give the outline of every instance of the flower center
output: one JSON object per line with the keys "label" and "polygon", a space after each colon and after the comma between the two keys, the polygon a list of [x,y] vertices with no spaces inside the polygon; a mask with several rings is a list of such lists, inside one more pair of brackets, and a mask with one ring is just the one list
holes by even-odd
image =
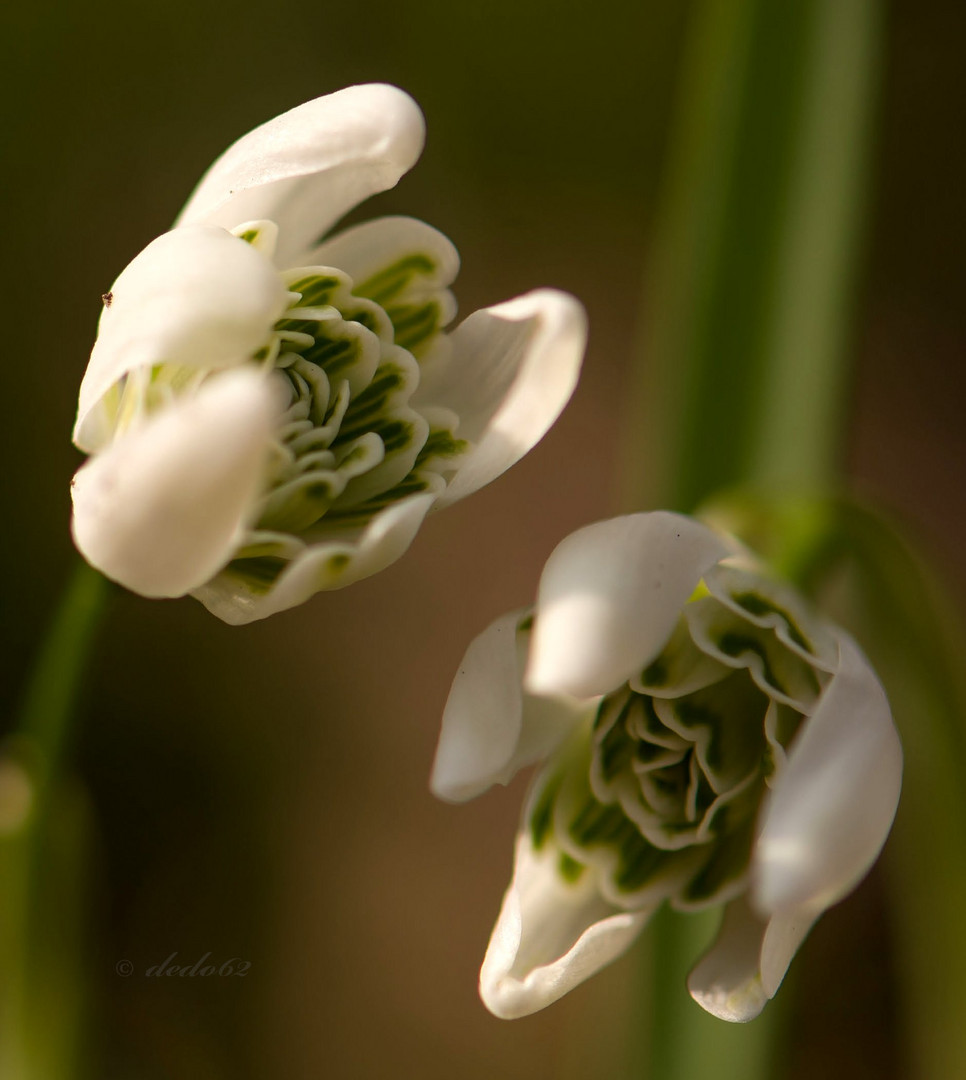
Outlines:
{"label": "flower center", "polygon": [[432,349],[447,313],[436,294],[412,300],[414,280],[435,270],[431,256],[411,253],[358,285],[338,269],[327,267],[296,268],[283,274],[286,286],[298,298],[274,328],[270,342],[254,358],[286,379],[289,398],[255,524],[227,570],[257,591],[269,589],[281,571],[302,546],[327,538],[352,539],[380,510],[417,492],[441,492],[467,443],[453,435],[459,418],[443,409],[415,409],[411,399],[420,382],[419,359]]}
{"label": "flower center", "polygon": [[637,677],[601,700],[592,724],[584,726],[546,767],[531,798],[528,820],[534,847],[539,850],[551,842],[560,853],[559,871],[566,880],[578,880],[589,866],[597,869],[604,897],[623,908],[636,909],[669,900],[678,910],[697,910],[727,900],[744,890],[759,808],[765,791],[783,767],[788,746],[826,679],[831,657],[820,655],[801,629],[802,620],[775,599],[776,584],[732,568],[719,568],[711,588],[688,604],[664,652]]}

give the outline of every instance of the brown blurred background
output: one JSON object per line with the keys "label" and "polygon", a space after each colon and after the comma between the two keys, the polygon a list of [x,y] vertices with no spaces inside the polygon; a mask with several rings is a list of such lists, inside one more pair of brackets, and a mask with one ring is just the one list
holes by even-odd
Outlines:
{"label": "brown blurred background", "polygon": [[[592,5],[544,0],[330,4],[162,0],[152,5],[14,0],[3,12],[4,256],[0,265],[6,334],[2,422],[6,435],[2,702],[9,708],[71,565],[68,482],[79,458],[68,442],[76,396],[104,291],[127,261],[169,224],[202,171],[234,137],[296,103],[354,82],[391,80],[415,95],[428,118],[428,148],[413,174],[366,210],[423,216],[454,239],[464,259],[457,290],[463,314],[538,285],[559,285],[584,299],[593,329],[583,379],[571,406],[547,439],[516,469],[476,497],[429,521],[407,558],[382,575],[247,629],[225,628],[193,601],[160,602],[117,596],[93,673],[76,755],[100,832],[90,947],[91,1076],[142,1080],[397,1077],[535,1080],[621,1076],[622,1031],[637,1024],[629,991],[643,962],[639,950],[544,1014],[509,1024],[490,1018],[476,998],[476,973],[507,879],[523,782],[461,809],[434,803],[426,787],[442,705],[465,643],[495,615],[527,601],[551,547],[574,527],[619,510],[622,396],[639,335],[642,283],[689,4],[674,0],[603,0]],[[964,390],[964,76],[965,7],[954,0],[896,0],[890,5],[868,239],[853,330],[856,379],[848,465],[856,485],[893,507],[921,532],[962,599],[966,529]],[[820,924],[797,962],[786,1077],[905,1076],[894,1038],[887,920],[875,878]],[[170,980],[140,974],[176,951],[181,961],[240,957],[252,963],[247,977]],[[122,958],[136,967],[130,979],[114,972]]]}

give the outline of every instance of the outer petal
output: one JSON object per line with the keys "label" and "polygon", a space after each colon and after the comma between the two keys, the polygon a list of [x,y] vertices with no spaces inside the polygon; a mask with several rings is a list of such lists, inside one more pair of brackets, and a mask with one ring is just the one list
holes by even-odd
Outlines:
{"label": "outer petal", "polygon": [[371,195],[394,186],[419,157],[426,132],[422,115],[414,101],[400,89],[380,83],[350,87],[301,105],[265,123],[237,141],[211,166],[186,204],[176,224],[200,222],[231,227],[250,219],[271,219],[281,227],[275,261],[281,268],[298,264],[303,254],[348,210]]}
{"label": "outer petal", "polygon": [[727,905],[722,925],[714,944],[688,976],[688,988],[694,1000],[706,1010],[722,1020],[744,1022],[755,1018],[777,991],[795,953],[812,926],[815,918],[802,911],[764,921],[752,911],[744,897]]}
{"label": "outer petal", "polygon": [[450,363],[421,394],[421,399],[451,409],[460,417],[459,436],[474,444],[438,504],[447,505],[483,487],[519,460],[544,436],[566,405],[576,385],[586,343],[586,319],[582,306],[572,296],[553,290],[538,290],[469,316],[450,336],[452,355]]}
{"label": "outer petal", "polygon": [[599,896],[594,871],[586,869],[575,884],[566,882],[556,871],[558,851],[534,852],[528,833],[521,833],[517,839],[513,877],[494,928],[480,974],[480,993],[486,1007],[499,1018],[511,1019],[530,1014],[549,1005],[622,954],[630,946],[648,919],[651,911],[625,912],[612,907]]}
{"label": "outer petal", "polygon": [[112,579],[141,594],[154,597],[182,595],[213,576],[230,557],[246,526],[260,489],[266,457],[282,406],[274,384],[253,368],[213,377],[193,396],[175,401],[170,407],[117,440],[78,471],[73,486],[74,515],[72,529],[76,545],[91,564]]}
{"label": "outer petal", "polygon": [[884,690],[857,645],[843,632],[839,639],[840,663],[837,671],[791,747],[787,764],[765,807],[753,859],[753,901],[762,914],[785,913],[806,906],[819,913],[851,891],[871,867],[888,835],[897,807],[901,784],[902,752]]}
{"label": "outer petal", "polygon": [[268,592],[256,593],[228,568],[214,579],[195,589],[193,595],[218,617],[232,625],[246,624],[298,605],[319,591],[344,587],[385,568],[395,561],[408,549],[435,497],[432,493],[423,493],[400,500],[376,515],[358,537],[325,541],[305,548],[291,563]]}
{"label": "outer petal", "polygon": [[529,632],[517,629],[527,612],[514,612],[498,619],[470,643],[453,683],[444,712],[441,732],[431,779],[431,790],[440,798],[456,802],[472,799],[496,783],[506,784],[522,768],[546,757],[563,741],[586,710],[586,704],[536,698],[523,694],[521,683]]}
{"label": "outer petal", "polygon": [[162,363],[217,370],[243,363],[266,341],[274,324],[289,303],[289,295],[272,264],[247,243],[219,228],[197,226],[166,233],[147,246],[125,269],[111,288],[109,304],[102,311],[97,339],[81,386],[74,442],[82,449],[91,453],[107,441],[113,433],[95,408],[106,392],[129,372]]}
{"label": "outer petal", "polygon": [[530,661],[525,682],[530,692],[588,697],[607,693],[641,671],[659,654],[675,626],[682,608],[705,572],[728,553],[725,542],[703,524],[679,515],[661,511],[615,518],[579,529],[560,543],[548,560],[540,580]]}

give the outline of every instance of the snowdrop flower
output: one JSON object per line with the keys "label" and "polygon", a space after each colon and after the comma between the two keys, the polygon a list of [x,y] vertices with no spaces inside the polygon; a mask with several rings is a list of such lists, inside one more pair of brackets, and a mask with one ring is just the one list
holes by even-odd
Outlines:
{"label": "snowdrop flower", "polygon": [[540,762],[517,836],[513,875],[482,966],[479,989],[486,1005],[498,1017],[515,1018],[542,1009],[625,951],[661,903],[685,912],[726,904],[718,939],[689,975],[692,998],[714,1015],[733,1022],[751,1020],[775,993],[796,950],[819,915],[853,889],[877,857],[891,826],[899,795],[903,757],[883,688],[852,638],[812,611],[792,587],[768,575],[734,545],[693,519],[659,511],[618,518],[581,529],[560,543],[543,570],[535,610],[501,617],[471,644],[453,683],[431,782],[436,795],[453,801],[469,799],[532,762]]}
{"label": "snowdrop flower", "polygon": [[449,289],[459,266],[455,248],[440,232],[410,217],[381,217],[320,240],[354,204],[394,185],[415,162],[424,143],[424,122],[418,107],[404,92],[385,84],[353,87],[295,108],[246,135],[213,163],[172,228],[133,259],[105,296],[98,336],[82,383],[74,442],[91,457],[74,478],[73,536],[84,557],[108,576],[146,596],[194,595],[227,623],[245,623],[298,604],[318,590],[341,587],[386,567],[407,549],[427,512],[462,498],[498,476],[532,448],[559,415],[574,388],[585,345],[585,321],[581,305],[565,294],[543,289],[477,312],[447,333],[456,305]]}

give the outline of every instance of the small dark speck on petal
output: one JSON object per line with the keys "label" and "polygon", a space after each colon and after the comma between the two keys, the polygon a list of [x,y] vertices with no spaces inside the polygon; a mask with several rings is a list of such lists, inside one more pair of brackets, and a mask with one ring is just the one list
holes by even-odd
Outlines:
{"label": "small dark speck on petal", "polygon": [[110,307],[112,303],[113,299],[113,293],[110,291],[102,295],[101,299],[105,307]]}

